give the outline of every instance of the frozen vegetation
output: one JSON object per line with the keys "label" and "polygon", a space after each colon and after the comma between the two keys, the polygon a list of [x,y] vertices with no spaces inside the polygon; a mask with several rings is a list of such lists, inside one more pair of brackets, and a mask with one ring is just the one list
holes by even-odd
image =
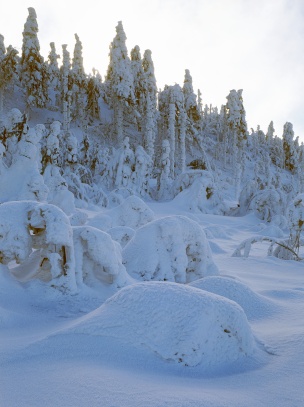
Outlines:
{"label": "frozen vegetation", "polygon": [[183,83],[157,89],[151,50],[141,51],[137,45],[128,53],[122,21],[118,23],[110,49],[108,70],[103,78],[95,68],[89,75],[84,71],[81,40],[76,33],[73,53],[63,43],[61,56],[52,42],[47,60],[40,54],[37,15],[30,7],[23,31],[21,52],[5,44],[5,37],[0,36],[0,406],[52,406],[213,407],[302,406],[304,310],[303,264],[304,188],[304,147],[295,136],[291,123],[286,123],[280,136],[276,136],[273,121],[265,132],[259,127],[248,130],[242,90],[231,90],[221,108],[203,104],[201,91],[194,92],[190,71],[186,69]]}

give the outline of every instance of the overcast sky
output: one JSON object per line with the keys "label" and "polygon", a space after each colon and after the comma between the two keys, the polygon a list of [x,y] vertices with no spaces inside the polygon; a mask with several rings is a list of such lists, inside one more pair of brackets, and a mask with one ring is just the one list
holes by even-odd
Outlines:
{"label": "overcast sky", "polygon": [[281,136],[284,123],[289,120],[294,126],[295,133],[304,143],[304,0],[123,0],[88,0],[81,2],[73,0],[16,0],[7,1],[1,5],[0,22],[0,32],[5,38],[5,46],[11,44],[20,50],[22,43],[22,30],[28,14],[27,7],[34,7],[38,17],[39,31],[38,35],[42,54],[46,60],[49,50],[49,43],[54,40],[58,53],[61,53],[61,45],[66,43],[72,56],[75,41],[74,34],[78,34],[83,45],[84,63],[88,74],[94,66],[104,78],[108,63],[109,46],[115,34],[115,28],[118,21],[122,21],[127,37],[127,45],[129,52],[137,44],[143,52],[151,48],[158,87],[162,89],[165,84],[183,83],[185,69],[189,69],[192,76],[195,90],[200,89],[202,93],[203,103],[212,104],[219,107],[226,102],[226,97],[231,89],[243,89],[244,104],[249,127],[255,127],[259,124],[265,132],[269,123],[273,119],[277,135]]}

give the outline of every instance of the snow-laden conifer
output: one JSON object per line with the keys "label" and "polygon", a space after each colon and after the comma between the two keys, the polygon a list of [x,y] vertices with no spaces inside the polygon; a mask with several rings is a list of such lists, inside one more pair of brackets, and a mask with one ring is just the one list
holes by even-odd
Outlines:
{"label": "snow-laden conifer", "polygon": [[17,62],[17,57],[18,51],[10,45],[6,51],[4,44],[4,38],[0,33],[0,120],[3,114],[4,100],[4,93],[17,76],[16,72]]}
{"label": "snow-laden conifer", "polygon": [[28,10],[29,14],[26,22],[24,25],[22,50],[21,61],[20,79],[26,92],[26,99],[27,107],[45,107],[48,100],[48,74],[47,67],[40,53],[40,47],[37,34],[38,30],[37,16],[34,8],[30,7]]}
{"label": "snow-laden conifer", "polygon": [[114,123],[116,130],[116,136],[119,143],[122,143],[124,136],[123,121],[125,108],[133,104],[134,102],[134,80],[133,78],[130,59],[128,55],[126,44],[126,36],[121,21],[119,21],[116,30],[116,35],[113,40],[110,47],[110,60],[107,72],[106,79],[108,97],[111,101],[114,111]]}

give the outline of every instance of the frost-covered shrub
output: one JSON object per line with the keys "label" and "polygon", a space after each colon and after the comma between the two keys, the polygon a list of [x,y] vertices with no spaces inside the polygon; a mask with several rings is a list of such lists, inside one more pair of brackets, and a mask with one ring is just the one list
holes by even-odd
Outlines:
{"label": "frost-covered shrub", "polygon": [[212,259],[211,251],[203,229],[195,222],[183,216],[172,216],[156,220],[138,229],[132,240],[127,244],[123,250],[123,260],[129,274],[136,279],[147,280],[175,281],[179,283],[184,283],[189,282],[207,275],[213,275],[218,273],[217,268]]}
{"label": "frost-covered shrub", "polygon": [[272,188],[268,189],[262,190],[256,193],[251,202],[249,208],[254,211],[257,217],[270,223],[274,218],[278,219],[276,218],[283,215],[285,206],[285,201],[283,195],[277,190]]}
{"label": "frost-covered shrub", "polygon": [[0,228],[1,232],[0,245],[0,263],[7,264],[14,261],[21,265],[12,270],[13,274],[22,281],[35,277],[44,280],[57,287],[74,291],[76,288],[72,231],[68,218],[59,208],[53,205],[36,203],[31,201],[21,201],[17,202],[11,202],[0,205]]}
{"label": "frost-covered shrub", "polygon": [[35,146],[39,144],[40,135],[39,132],[34,129],[30,129],[27,133],[24,133],[20,141],[16,143],[11,165],[8,167],[1,165],[0,191],[0,202],[4,202],[18,200],[29,200],[46,201],[49,191],[39,170],[37,160],[40,156],[40,150]]}
{"label": "frost-covered shrub", "polygon": [[223,297],[194,288],[173,283],[154,282],[133,284],[124,288],[110,298],[99,308],[77,325],[69,330],[75,333],[98,336],[104,336],[118,339],[123,344],[127,344],[145,351],[155,353],[166,361],[177,363],[187,366],[195,366],[200,364],[207,369],[228,366],[231,362],[238,363],[244,358],[253,355],[255,350],[255,341],[245,314],[239,305]]}
{"label": "frost-covered shrub", "polygon": [[110,235],[95,228],[88,226],[73,227],[73,236],[75,252],[77,282],[81,285],[83,283],[90,286],[94,286],[97,280],[102,283],[113,284],[118,288],[125,286],[130,279],[126,272],[125,268],[122,264],[121,249],[118,243],[112,240]]}
{"label": "frost-covered shrub", "polygon": [[209,171],[187,171],[180,176],[176,181],[174,187],[177,195],[173,200],[187,210],[193,212],[197,212],[217,214],[224,214],[228,209],[225,204],[212,175]]}
{"label": "frost-covered shrub", "polygon": [[67,181],[61,176],[59,167],[55,166],[57,165],[48,164],[43,174],[45,183],[49,190],[48,198],[48,202],[57,206],[60,208],[68,215],[72,214],[75,210],[75,205],[74,196],[72,192],[68,190]]}
{"label": "frost-covered shrub", "polygon": [[154,213],[141,199],[136,196],[132,195],[126,199],[117,207],[113,208],[106,212],[96,216],[89,221],[89,225],[93,226],[106,231],[116,226],[127,226],[131,228],[135,229],[146,224],[154,219]]}

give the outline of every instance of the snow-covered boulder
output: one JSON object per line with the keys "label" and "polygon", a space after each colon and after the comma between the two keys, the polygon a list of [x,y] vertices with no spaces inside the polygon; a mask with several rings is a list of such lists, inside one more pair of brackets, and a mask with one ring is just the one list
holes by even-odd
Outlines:
{"label": "snow-covered boulder", "polygon": [[205,276],[218,274],[217,268],[213,261],[210,248],[204,232],[200,225],[186,217],[182,216],[171,216],[156,220],[138,229],[132,240],[127,244],[123,250],[123,261],[129,274],[136,279],[145,280],[152,280],[173,281],[181,283],[186,283]]}
{"label": "snow-covered boulder", "polygon": [[95,228],[88,226],[73,227],[73,236],[75,252],[76,268],[76,274],[78,285],[84,283],[89,286],[96,286],[96,280],[107,285],[113,284],[117,289],[124,286],[131,281],[122,263],[121,250],[120,245],[112,239],[110,235]]}
{"label": "snow-covered boulder", "polygon": [[129,345],[155,353],[163,359],[171,362],[180,363],[186,366],[195,366],[200,364],[207,368],[222,366],[239,361],[245,357],[253,355],[255,348],[255,342],[245,314],[241,307],[234,302],[222,297],[191,287],[173,283],[155,282],[146,282],[132,285],[124,288],[105,302],[101,307],[94,311],[75,327],[69,329],[75,333],[116,338]]}
{"label": "snow-covered boulder", "polygon": [[233,278],[222,276],[212,276],[197,280],[189,284],[191,286],[225,297],[238,303],[244,310],[248,318],[254,319],[266,316],[270,314],[274,311],[275,307],[269,300],[253,291],[245,284]]}
{"label": "snow-covered boulder", "polygon": [[126,226],[135,229],[146,224],[154,219],[154,213],[139,197],[132,195],[123,201],[120,205],[109,210],[101,214],[96,216],[89,221],[88,224],[101,230],[107,231],[112,228],[118,226]]}

